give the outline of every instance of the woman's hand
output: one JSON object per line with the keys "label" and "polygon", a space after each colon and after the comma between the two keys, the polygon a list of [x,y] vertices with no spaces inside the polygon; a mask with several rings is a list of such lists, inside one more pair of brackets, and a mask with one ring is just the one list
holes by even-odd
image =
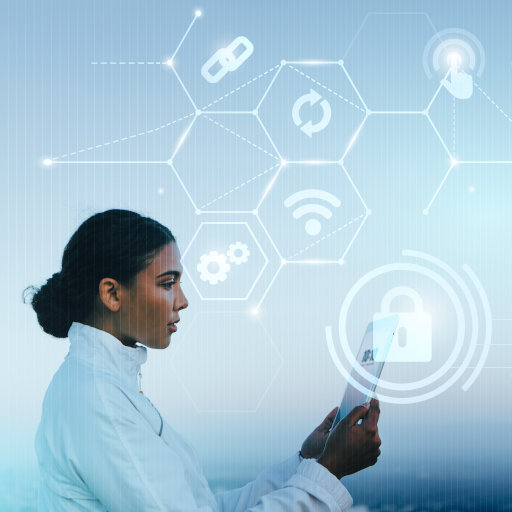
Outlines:
{"label": "woman's hand", "polygon": [[[322,465],[339,479],[343,477],[375,464],[380,453],[381,440],[378,434],[377,424],[380,412],[378,400],[372,399],[369,405],[356,407],[342,420],[336,426],[326,441],[324,450],[317,460]],[[361,424],[356,423],[361,419],[363,420]]]}
{"label": "woman's hand", "polygon": [[336,415],[338,409],[337,407],[332,410],[319,426],[309,435],[303,443],[300,452],[301,456],[305,458],[318,458],[323,452],[329,433],[332,424]]}

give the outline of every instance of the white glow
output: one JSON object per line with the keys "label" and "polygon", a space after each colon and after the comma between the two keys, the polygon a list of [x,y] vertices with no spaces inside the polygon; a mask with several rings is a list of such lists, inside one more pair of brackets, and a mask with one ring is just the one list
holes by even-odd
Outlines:
{"label": "white glow", "polygon": [[474,193],[475,191],[476,190],[474,186],[470,186],[468,189],[468,190],[470,193]]}
{"label": "white glow", "polygon": [[202,15],[202,11],[200,10],[196,10],[194,14],[195,14],[196,17],[201,17]]}
{"label": "white glow", "polygon": [[254,308],[251,310],[251,314],[255,316],[259,315],[260,311],[256,308]]}
{"label": "white glow", "polygon": [[459,53],[455,52],[450,52],[447,57],[447,61],[450,67],[457,68],[459,67],[462,61],[462,59]]}
{"label": "white glow", "polygon": [[287,161],[284,159],[282,159],[281,162],[281,166],[283,167],[287,165]]}
{"label": "white glow", "polygon": [[453,158],[451,161],[452,166],[456,166],[459,162],[455,159]]}
{"label": "white glow", "polygon": [[281,265],[283,266],[287,264],[287,260],[283,258],[281,260]]}
{"label": "white glow", "polygon": [[158,193],[159,195],[163,195],[164,193],[164,189],[160,187],[159,189],[158,187]]}
{"label": "white glow", "polygon": [[52,165],[53,163],[52,159],[48,158],[47,158],[43,160],[43,165],[48,167]]}
{"label": "white glow", "polygon": [[174,63],[173,59],[167,59],[166,64],[167,66],[172,67],[173,67]]}

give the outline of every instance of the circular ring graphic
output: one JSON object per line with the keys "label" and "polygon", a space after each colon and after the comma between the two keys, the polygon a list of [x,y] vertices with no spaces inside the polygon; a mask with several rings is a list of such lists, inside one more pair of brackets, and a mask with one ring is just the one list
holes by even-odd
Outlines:
{"label": "circular ring graphic", "polygon": [[[394,383],[382,380],[378,381],[379,387],[391,390],[406,390],[417,389],[431,384],[442,377],[450,368],[453,362],[459,357],[465,337],[465,319],[461,302],[451,286],[440,275],[428,268],[417,264],[407,263],[396,263],[374,269],[358,280],[350,290],[342,305],[339,321],[339,331],[340,341],[344,352],[351,364],[366,381],[376,383],[377,379],[364,370],[356,361],[349,347],[344,327],[350,305],[354,297],[365,284],[377,276],[394,271],[407,271],[419,273],[428,277],[441,286],[452,302],[456,312],[458,324],[457,340],[451,355],[442,367],[429,377],[413,383]],[[390,403],[417,403],[439,395],[455,383],[468,367],[477,347],[478,317],[475,302],[469,289],[457,273],[445,263],[434,257],[418,251],[404,250],[401,255],[423,259],[439,267],[455,281],[463,293],[467,302],[471,316],[471,337],[469,347],[462,364],[452,376],[440,386],[433,390],[416,396],[406,397],[394,397],[378,393],[381,399]],[[468,266],[464,264],[463,268],[475,286],[481,298],[486,320],[486,332],[484,349],[474,372],[462,387],[465,392],[475,380],[485,362],[488,352],[491,339],[489,322],[490,314],[490,309],[487,298],[481,284]],[[326,327],[326,334],[329,351],[336,366],[349,383],[365,394],[371,391],[352,378],[341,362],[335,350],[331,327]]]}
{"label": "circular ring graphic", "polygon": [[[385,389],[404,391],[421,388],[431,384],[448,372],[461,353],[465,334],[465,321],[462,304],[451,286],[439,275],[423,266],[410,263],[398,263],[383,266],[371,271],[357,281],[348,293],[342,305],[339,320],[339,335],[343,352],[348,358],[350,363],[358,372],[366,380]],[[344,326],[347,318],[349,308],[355,296],[362,287],[376,277],[394,271],[404,271],[413,272],[427,276],[441,286],[452,302],[456,312],[458,329],[455,346],[452,352],[440,369],[428,377],[415,382],[405,383],[395,383],[374,377],[358,364],[350,349]]]}
{"label": "circular ring graphic", "polygon": [[[468,51],[473,69],[476,67],[476,62],[474,53],[475,47],[478,52],[479,64],[476,74],[479,78],[482,74],[485,66],[485,52],[481,43],[475,35],[466,30],[458,28],[449,28],[437,32],[426,44],[423,54],[423,66],[426,74],[429,79],[432,79],[432,74],[429,61],[432,48],[437,42],[440,48],[444,48],[449,40],[453,43],[455,42],[466,49],[470,48],[471,51]],[[472,42],[474,48],[468,44],[468,40]],[[444,38],[453,36],[448,40]],[[436,59],[439,54],[439,52],[437,52]]]}

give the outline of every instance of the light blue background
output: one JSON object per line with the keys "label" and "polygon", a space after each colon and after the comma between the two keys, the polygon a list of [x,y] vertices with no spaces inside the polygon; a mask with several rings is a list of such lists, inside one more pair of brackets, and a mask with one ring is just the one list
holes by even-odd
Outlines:
{"label": "light blue background", "polygon": [[[2,510],[32,510],[38,481],[33,441],[45,388],[68,350],[66,340],[53,340],[41,331],[31,308],[21,302],[22,289],[31,284],[39,285],[59,269],[63,248],[79,224],[93,213],[114,207],[133,209],[157,219],[172,229],[183,253],[202,221],[248,221],[270,261],[247,301],[203,302],[186,275],[184,285],[190,303],[170,347],[164,352],[151,351],[143,372],[143,389],[170,422],[196,446],[212,485],[230,487],[250,479],[259,469],[298,450],[304,438],[339,401],[346,383],[329,357],[323,327],[337,324],[341,304],[350,287],[370,269],[402,260],[402,249],[417,249],[436,256],[461,273],[462,264],[468,263],[482,281],[492,308],[494,335],[486,366],[467,393],[458,384],[436,398],[413,405],[381,404],[382,455],[377,466],[346,480],[358,503],[394,502],[385,489],[393,485],[407,504],[407,476],[435,502],[438,478],[447,477],[449,494],[462,505],[471,503],[462,490],[466,484],[486,490],[504,508],[510,503],[512,354],[510,292],[511,283],[512,165],[459,165],[452,171],[426,217],[422,213],[449,168],[450,159],[424,116],[370,116],[345,161],[346,169],[371,212],[342,265],[286,265],[265,293],[281,262],[260,224],[250,214],[195,214],[195,208],[170,167],[164,164],[57,164],[44,168],[43,157],[90,161],[167,161],[195,111],[171,70],[159,64],[103,65],[91,63],[109,61],[163,62],[172,55],[198,7],[204,11],[176,56],[176,68],[199,109],[276,65],[282,60],[345,60],[345,66],[368,106],[375,110],[422,110],[436,91],[439,76],[428,80],[422,66],[422,49],[436,31],[456,26],[474,33],[485,49],[485,69],[471,100],[456,102],[443,90],[432,108],[432,118],[451,153],[460,160],[512,160],[510,3],[505,1],[381,1],[265,2],[5,1],[2,40],[6,54],[2,95],[4,158],[2,201],[4,210],[2,283],[3,373],[0,480]],[[188,176],[189,195],[209,196],[204,174],[226,182],[225,190],[275,163],[247,171],[254,163],[253,146],[228,138],[211,122],[198,132],[196,123],[175,163],[179,172]],[[198,72],[203,61],[240,34],[254,42],[255,52],[241,67],[214,86],[207,84]],[[425,293],[425,307],[435,316],[436,369],[452,348],[455,331],[452,308],[436,287],[421,279],[409,281]],[[354,306],[348,327],[354,351],[386,288],[403,282],[403,275],[378,282]],[[256,105],[273,75],[269,73],[214,106],[220,110],[250,110]],[[264,125],[298,148],[301,133],[293,126],[285,97],[266,117]],[[233,128],[258,144],[273,149],[260,128],[226,115]],[[386,378],[404,381],[430,373],[424,365],[402,368],[388,366]],[[276,202],[274,229],[293,238]],[[347,144],[343,130],[323,143],[328,147]],[[231,388],[245,389],[253,374],[255,387],[247,392],[247,402]],[[250,345],[250,360],[233,346],[237,341]],[[205,373],[201,345],[206,344],[211,368]],[[257,319],[249,313],[266,292]],[[266,184],[259,181],[251,197],[260,198]],[[416,493],[411,503],[427,502]],[[223,320],[232,312],[237,322]],[[211,401],[206,407],[202,387]],[[100,146],[74,155],[79,149]]]}

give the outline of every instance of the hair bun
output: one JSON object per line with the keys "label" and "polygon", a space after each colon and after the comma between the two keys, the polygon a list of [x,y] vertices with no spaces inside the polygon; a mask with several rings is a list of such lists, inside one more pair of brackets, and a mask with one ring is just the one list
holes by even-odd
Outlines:
{"label": "hair bun", "polygon": [[31,304],[37,315],[38,321],[45,332],[59,338],[66,338],[70,327],[72,323],[72,309],[68,292],[69,290],[64,281],[62,272],[58,272],[53,274],[41,288],[36,288],[31,300]]}

